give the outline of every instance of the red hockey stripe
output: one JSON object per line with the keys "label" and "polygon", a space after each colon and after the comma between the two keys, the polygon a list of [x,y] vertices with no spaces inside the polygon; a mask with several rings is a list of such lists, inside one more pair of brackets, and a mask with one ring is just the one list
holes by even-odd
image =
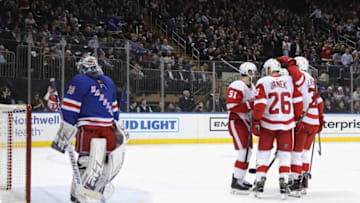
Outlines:
{"label": "red hockey stripe", "polygon": [[118,108],[118,104],[114,105],[111,107],[115,108]]}
{"label": "red hockey stripe", "polygon": [[306,172],[310,171],[309,170],[309,163],[303,163],[302,170]]}
{"label": "red hockey stripe", "polygon": [[307,113],[306,116],[307,117],[314,119],[318,119],[320,117],[318,115],[314,115],[314,114]]}
{"label": "red hockey stripe", "polygon": [[261,120],[263,120],[265,122],[273,124],[283,124],[287,125],[292,123],[293,121],[294,123],[294,118],[291,119],[286,121],[276,121],[270,120],[264,117],[262,117]]}
{"label": "red hockey stripe", "polygon": [[296,165],[291,165],[291,172],[299,174],[301,174],[302,168],[302,166]]}
{"label": "red hockey stripe", "polygon": [[112,124],[112,121],[101,121],[87,120],[80,120],[83,121],[90,122],[91,123],[95,123],[108,124]]}
{"label": "red hockey stripe", "polygon": [[290,171],[290,167],[286,166],[280,166],[279,169],[279,173],[289,173]]}
{"label": "red hockey stripe", "polygon": [[243,169],[241,170],[246,170],[248,167],[249,163],[242,162],[238,161],[235,162],[235,167],[238,168]]}
{"label": "red hockey stripe", "polygon": [[64,100],[62,105],[65,106],[71,107],[75,108],[80,109],[80,106],[78,105],[73,104],[65,101]]}
{"label": "red hockey stripe", "polygon": [[266,173],[268,169],[268,166],[262,165],[260,167],[259,165],[256,169],[256,172],[265,172]]}

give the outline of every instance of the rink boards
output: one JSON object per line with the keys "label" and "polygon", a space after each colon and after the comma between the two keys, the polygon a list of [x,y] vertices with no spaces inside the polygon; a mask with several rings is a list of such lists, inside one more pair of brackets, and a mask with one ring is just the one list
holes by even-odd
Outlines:
{"label": "rink boards", "polygon": [[[228,143],[233,142],[227,130],[227,113],[121,113],[120,120],[123,124],[125,128],[130,134],[131,139],[127,144],[167,144],[190,143]],[[326,142],[347,142],[360,141],[360,115],[356,114],[326,114],[325,117],[324,129],[321,134],[321,141]],[[58,113],[42,112],[34,112],[32,115],[32,146],[41,147],[49,146],[55,135],[58,129],[60,121],[60,117]],[[24,118],[18,117],[14,117],[14,136],[20,138],[25,135],[24,129],[19,128],[25,122]],[[254,141],[258,141],[255,136]]]}

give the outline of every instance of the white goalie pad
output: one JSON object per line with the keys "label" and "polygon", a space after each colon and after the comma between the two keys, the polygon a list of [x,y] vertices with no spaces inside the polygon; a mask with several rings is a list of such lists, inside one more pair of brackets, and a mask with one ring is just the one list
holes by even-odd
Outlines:
{"label": "white goalie pad", "polygon": [[76,127],[70,124],[65,121],[61,121],[59,129],[52,143],[51,147],[63,153],[64,153],[69,143],[70,145],[72,141],[76,135],[78,130],[77,129]]}
{"label": "white goalie pad", "polygon": [[122,145],[118,147],[115,150],[110,153],[108,157],[108,161],[105,165],[106,170],[105,168],[104,172],[108,173],[108,182],[109,182],[115,178],[115,177],[120,171],[122,167],[124,161],[125,153],[125,145]]}
{"label": "white goalie pad", "polygon": [[124,161],[125,151],[125,145],[122,145],[118,147],[108,155],[108,159],[106,164],[105,162],[105,164],[102,176],[99,181],[98,185],[97,185],[95,190],[103,193],[105,199],[109,199],[112,195],[114,191],[114,187],[112,186],[111,182],[121,170]]}
{"label": "white goalie pad", "polygon": [[103,172],[105,159],[106,151],[106,139],[100,138],[92,138],[91,141],[89,158],[89,162],[87,165],[86,169],[82,175],[83,185],[87,187],[88,189],[95,190],[97,185],[99,184],[99,179],[100,181]]}

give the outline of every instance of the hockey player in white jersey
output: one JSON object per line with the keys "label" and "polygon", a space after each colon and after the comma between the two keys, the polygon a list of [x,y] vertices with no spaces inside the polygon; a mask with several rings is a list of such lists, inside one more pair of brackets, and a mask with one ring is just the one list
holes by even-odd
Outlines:
{"label": "hockey player in white jersey", "polygon": [[[84,187],[91,190],[102,194],[105,199],[109,199],[114,191],[111,181],[119,172],[123,164],[124,148],[126,138],[126,134],[118,123],[119,117],[119,112],[117,103],[116,90],[114,83],[109,77],[105,76],[99,66],[95,57],[87,56],[80,60],[78,67],[79,74],[73,77],[66,91],[61,107],[63,118],[60,127],[52,144],[53,148],[63,153],[74,137],[76,137],[76,151],[80,154],[77,162],[81,177],[82,182]],[[73,180],[71,191],[71,202],[84,202],[87,198],[77,193],[75,181]]]}
{"label": "hockey player in white jersey", "polygon": [[292,154],[291,175],[292,180],[293,183],[290,188],[294,193],[294,195],[299,196],[302,189],[306,192],[308,185],[308,181],[310,177],[309,170],[309,163],[310,159],[309,152],[312,143],[317,133],[320,133],[322,129],[324,120],[323,117],[323,102],[316,89],[316,81],[309,73],[309,64],[306,58],[299,56],[294,59],[289,57],[279,57],[277,60],[287,65],[288,70],[296,85],[301,92],[303,97],[303,111],[307,114],[303,115],[302,121],[304,124],[303,130],[297,131],[295,132],[294,141],[294,146]]}
{"label": "hockey player in white jersey", "polygon": [[[276,59],[268,59],[264,64],[267,75],[259,80],[256,85],[257,93],[254,104],[253,117],[252,133],[259,136],[258,151],[256,159],[256,183],[254,188],[255,196],[260,198],[264,188],[268,167],[268,163],[273,145],[274,140],[276,137],[278,154],[277,154],[279,161],[279,177],[280,192],[284,199],[289,194],[288,181],[290,170],[290,166],[292,146],[292,130],[295,126],[295,120],[298,120],[302,113],[303,106],[302,101],[302,96],[298,89],[293,84],[292,77],[285,75],[280,75],[281,65]],[[301,129],[302,128],[301,124],[296,126],[296,128]]]}
{"label": "hockey player in white jersey", "polygon": [[231,186],[232,193],[237,194],[248,194],[252,185],[245,180],[245,176],[247,172],[252,151],[252,136],[250,131],[251,121],[252,120],[251,115],[253,107],[253,103],[255,98],[255,87],[252,83],[257,68],[254,63],[246,62],[239,67],[239,71],[241,75],[241,79],[233,82],[228,87],[226,103],[229,114],[228,130],[233,139],[234,148],[238,151],[237,160],[236,158],[234,169]]}

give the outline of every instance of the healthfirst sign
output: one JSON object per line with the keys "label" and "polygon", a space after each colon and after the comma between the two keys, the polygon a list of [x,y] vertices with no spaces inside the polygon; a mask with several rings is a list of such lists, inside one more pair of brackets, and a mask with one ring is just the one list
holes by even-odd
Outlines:
{"label": "healthfirst sign", "polygon": [[[167,143],[181,143],[230,142],[232,141],[227,129],[228,121],[226,113],[143,113],[120,113],[120,121],[130,135],[131,140],[128,144],[149,144],[154,143],[158,144]],[[360,115],[356,114],[326,114],[325,117],[324,129],[320,136],[326,141],[360,141]],[[51,141],[53,140],[58,129],[61,119],[58,113],[42,112],[33,112],[32,117],[32,138],[34,146],[50,146]],[[14,136],[20,138],[25,135],[25,129],[21,127],[25,121],[25,117],[14,114]]]}

